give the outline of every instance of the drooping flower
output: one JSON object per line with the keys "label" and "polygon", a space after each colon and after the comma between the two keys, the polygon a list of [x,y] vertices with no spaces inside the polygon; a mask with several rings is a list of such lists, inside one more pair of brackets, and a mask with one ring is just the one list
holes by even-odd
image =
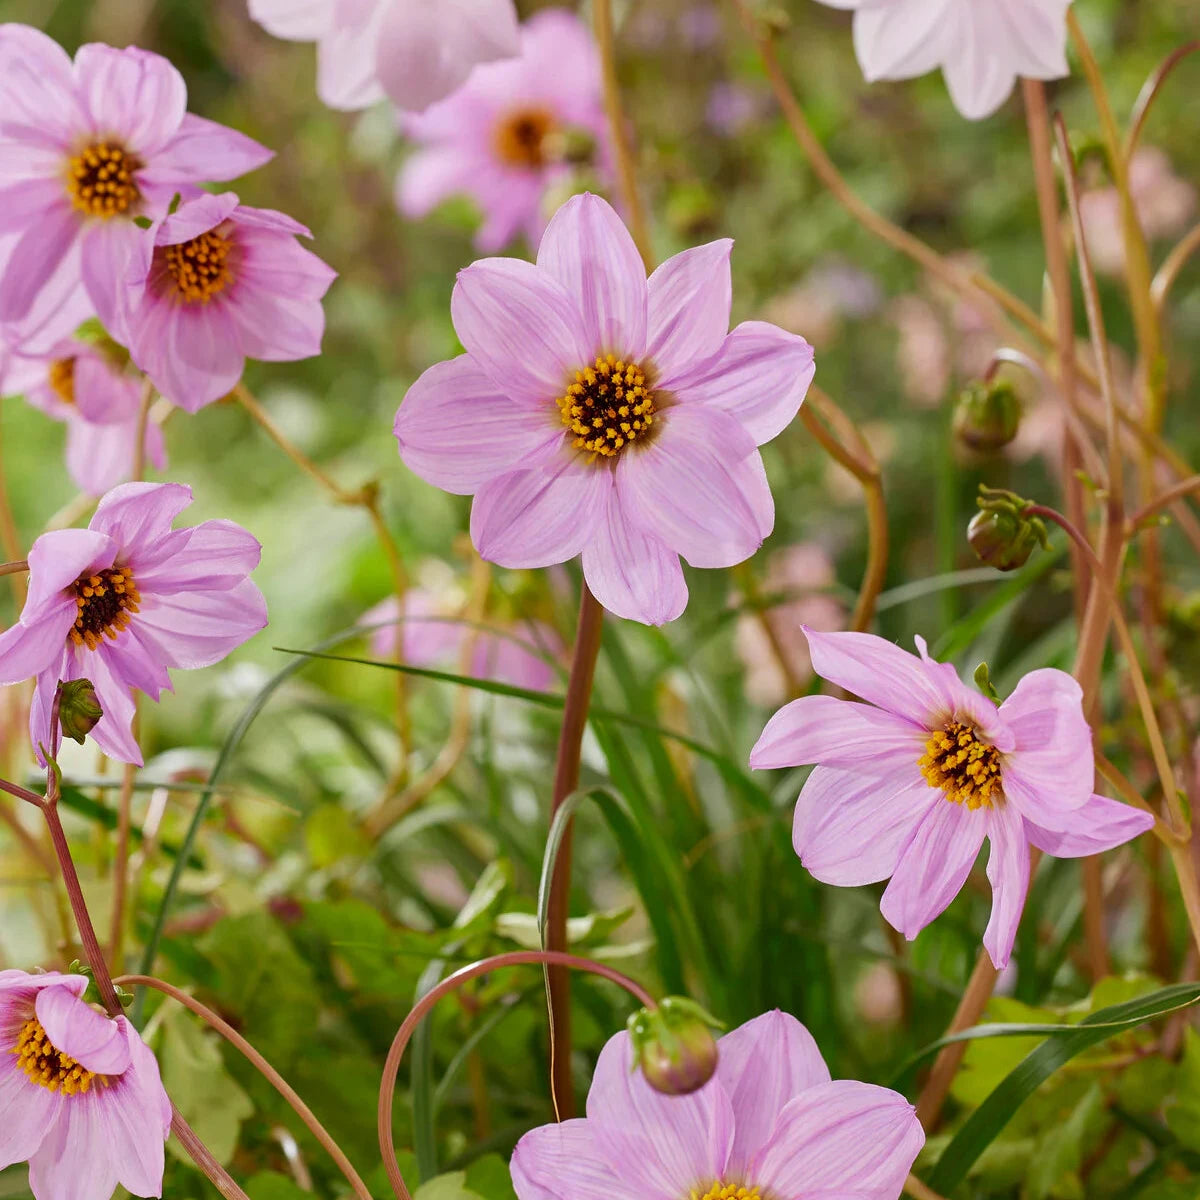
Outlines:
{"label": "drooping flower", "polygon": [[854,10],[853,37],[858,60],[867,81],[912,79],[941,67],[954,104],[969,119],[982,119],[999,109],[1019,77],[1042,80],[1061,78],[1069,73],[1066,57],[1066,13],[1072,0],[819,0],[828,6]]}
{"label": "drooping flower", "polygon": [[170,1131],[172,1112],[154,1055],[124,1016],[109,1019],[81,1000],[88,983],[84,975],[37,974],[11,969],[0,971],[0,1169],[28,1161],[30,1189],[37,1200],[108,1200],[119,1185],[140,1198],[161,1196],[165,1143]]}
{"label": "drooping flower", "polygon": [[472,495],[471,536],[482,557],[508,567],[545,567],[580,555],[587,584],[606,609],[652,625],[676,619],[688,601],[679,555],[698,567],[727,567],[752,555],[773,527],[774,507],[758,446],[776,436],[795,416],[815,371],[811,347],[801,338],[755,320],[728,331],[731,297],[728,239],[685,251],[660,266],[648,281],[633,241],[611,206],[588,194],[564,204],[542,239],[536,265],[509,259],[483,259],[460,273],[450,308],[466,354],[430,368],[409,390],[394,425],[404,462],[425,480],[456,494]]}
{"label": "drooping flower", "polygon": [[30,718],[33,745],[47,742],[53,698],[58,681],[85,678],[92,682],[105,714],[90,735],[105,754],[140,766],[142,756],[130,729],[134,708],[132,688],[155,699],[172,687],[167,668],[191,669],[213,665],[267,624],[265,600],[248,577],[259,561],[260,544],[240,526],[226,520],[209,521],[195,527],[172,530],[173,521],[192,501],[191,489],[179,484],[128,483],[111,491],[101,501],[88,528],[56,531],[41,536],[29,551],[29,593],[18,623],[0,636],[0,685],[37,678]]}
{"label": "drooping flower", "polygon": [[131,357],[166,398],[192,413],[228,394],[240,380],[247,357],[276,363],[319,355],[325,325],[322,299],[337,274],[320,259],[295,241],[298,236],[311,237],[307,229],[282,213],[240,205],[235,193],[195,197],[142,234],[129,262],[124,319]]}
{"label": "drooping flower", "polygon": [[415,666],[435,667],[457,672],[464,643],[474,638],[468,673],[473,678],[493,680],[532,690],[547,691],[555,679],[555,671],[546,656],[557,656],[564,647],[558,633],[540,621],[521,621],[501,630],[478,629],[460,619],[461,607],[445,603],[434,591],[413,587],[405,593],[403,607],[395,596],[389,597],[363,615],[362,624],[368,627],[380,625],[371,635],[371,652],[380,659],[391,659],[401,647],[404,661]]}
{"label": "drooping flower", "polygon": [[[0,365],[0,395],[23,395],[27,402],[67,426],[66,461],[70,476],[77,486],[94,497],[101,495],[130,476],[135,462],[142,401],[142,385],[99,345],[70,338],[43,356],[16,355]],[[144,431],[144,458],[161,471],[166,465],[165,446],[160,427],[148,422]]]}
{"label": "drooping flower", "polygon": [[477,65],[513,56],[518,51],[517,14],[512,0],[326,0],[249,0],[250,16],[276,37],[318,43],[318,95],[331,108],[353,110],[368,107],[386,97],[401,108],[420,111],[462,86]]}
{"label": "drooping flower", "polygon": [[997,968],[1007,965],[1028,888],[1031,844],[1056,857],[1089,856],[1125,843],[1153,827],[1150,814],[1092,793],[1095,769],[1091,731],[1084,716],[1080,686],[1062,670],[1041,669],[1028,673],[1001,705],[962,683],[952,665],[934,661],[918,637],[919,658],[876,636],[858,633],[823,634],[806,629],[815,671],[867,703],[814,695],[795,700],[774,715],[751,754],[751,766],[761,769],[817,763],[804,785],[795,810],[793,842],[804,866],[823,883],[853,887],[890,879],[880,907],[885,919],[910,940],[946,909],[966,881],[985,838],[991,843],[987,871],[994,903],[983,943]]}
{"label": "drooping flower", "polygon": [[692,1095],[670,1096],[654,1091],[639,1072],[633,1071],[633,1049],[627,1032],[612,1037],[600,1055],[587,1100],[587,1117],[535,1128],[517,1143],[510,1169],[518,1200],[611,1200],[615,1197],[660,1197],[675,1200],[753,1200],[798,1197],[897,1200],[925,1136],[910,1104],[895,1091],[851,1080],[833,1080],[808,1030],[791,1016],[775,1011],[753,1019],[720,1039],[716,1076]]}
{"label": "drooping flower", "polygon": [[134,48],[120,49],[97,44],[81,46],[73,62],[53,40],[27,25],[0,24],[0,321],[28,334],[63,310],[62,321],[53,323],[54,340],[70,334],[78,323],[77,294],[81,288],[109,331],[118,334],[116,302],[125,262],[140,233],[134,219],[161,217],[177,193],[193,193],[202,182],[233,179],[269,160],[271,152],[238,132],[186,112],[186,86],[178,71],[163,57]]}
{"label": "drooping flower", "polygon": [[591,162],[602,167],[609,158],[599,55],[589,30],[577,16],[564,10],[550,9],[536,14],[522,27],[519,57],[478,68],[462,88],[421,115],[406,117],[402,128],[421,147],[403,166],[397,182],[397,202],[402,214],[421,218],[452,194],[465,194],[474,199],[486,219],[476,237],[477,248],[486,253],[501,249],[521,232],[535,245],[546,227],[545,196],[571,174],[572,142],[586,141]]}

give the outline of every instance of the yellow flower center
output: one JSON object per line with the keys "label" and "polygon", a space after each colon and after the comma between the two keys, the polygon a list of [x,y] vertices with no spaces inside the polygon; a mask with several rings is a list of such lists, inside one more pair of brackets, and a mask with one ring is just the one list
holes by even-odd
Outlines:
{"label": "yellow flower center", "polygon": [[128,626],[131,614],[139,612],[140,596],[130,568],[124,567],[103,570],[95,574],[78,579],[74,585],[78,614],[68,637],[76,646],[84,646],[94,651],[106,637],[115,642],[119,633]]}
{"label": "yellow flower center", "polygon": [[575,447],[606,457],[615,457],[630,442],[647,437],[653,425],[655,412],[654,393],[647,385],[645,371],[638,364],[618,359],[611,355],[596,359],[594,365],[577,370],[575,380],[557,400],[563,423],[575,436]]}
{"label": "yellow flower center", "polygon": [[973,810],[1003,801],[1000,754],[993,745],[979,739],[977,729],[952,719],[943,729],[932,731],[926,743],[926,753],[918,761],[922,774],[931,786],[942,790],[949,801],[966,805]]}
{"label": "yellow flower center", "polygon": [[748,1187],[736,1184],[726,1184],[716,1180],[705,1193],[700,1193],[699,1188],[692,1188],[689,1200],[760,1200],[760,1195],[758,1187]]}
{"label": "yellow flower center", "polygon": [[61,1091],[67,1097],[87,1093],[96,1081],[106,1086],[108,1082],[107,1076],[99,1076],[83,1067],[70,1056],[56,1049],[50,1041],[43,1027],[36,1018],[29,1018],[22,1027],[18,1035],[16,1044],[10,1052],[17,1057],[17,1064],[32,1082],[53,1092]]}
{"label": "yellow flower center", "polygon": [[546,166],[552,157],[548,152],[549,139],[558,132],[558,123],[553,113],[547,109],[534,107],[514,110],[505,116],[493,130],[493,144],[496,155],[505,165],[528,169],[538,169]]}
{"label": "yellow flower center", "polygon": [[133,174],[142,167],[141,162],[118,144],[101,142],[90,145],[69,160],[67,170],[67,191],[75,208],[90,216],[106,218],[128,214],[140,204],[141,194]]}
{"label": "yellow flower center", "polygon": [[74,376],[75,372],[75,357],[55,360],[50,363],[48,374],[48,381],[52,389],[64,403],[70,406],[75,406]]}
{"label": "yellow flower center", "polygon": [[215,229],[183,243],[166,247],[163,255],[169,284],[180,298],[190,304],[206,304],[229,287],[234,278],[229,259],[234,244],[229,237]]}

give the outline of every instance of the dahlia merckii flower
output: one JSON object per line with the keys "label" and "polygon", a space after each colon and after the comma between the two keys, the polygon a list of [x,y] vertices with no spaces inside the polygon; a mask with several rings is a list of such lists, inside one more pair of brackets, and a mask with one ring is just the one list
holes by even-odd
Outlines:
{"label": "dahlia merckii flower", "polygon": [[29,1186],[36,1200],[108,1200],[119,1184],[136,1197],[161,1196],[165,1144],[172,1120],[171,1104],[163,1088],[156,1059],[124,1015],[109,1019],[81,1000],[88,981],[83,975],[37,974],[12,969],[0,971],[0,1170],[27,1160],[29,1167]]}
{"label": "dahlia merckii flower", "polygon": [[775,714],[751,754],[751,766],[762,769],[817,763],[804,785],[795,810],[793,842],[804,866],[823,883],[853,887],[890,879],[880,909],[891,925],[911,940],[945,909],[965,883],[985,838],[991,845],[987,869],[994,904],[983,942],[997,968],[1007,965],[1029,884],[1030,844],[1058,858],[1092,855],[1129,841],[1153,827],[1152,815],[1092,793],[1095,770],[1091,731],[1083,715],[1081,690],[1073,678],[1060,670],[1042,669],[1028,673],[1000,706],[962,683],[953,667],[930,659],[923,639],[917,638],[919,659],[877,636],[858,633],[819,633],[806,628],[815,672],[868,703],[812,695],[794,701]]}
{"label": "dahlia merckii flower", "polygon": [[[135,461],[142,403],[142,385],[101,347],[72,338],[55,346],[44,356],[13,355],[6,364],[0,360],[0,395],[22,394],[29,404],[67,426],[66,461],[72,481],[85,492],[98,497],[131,475]],[[164,440],[158,425],[147,423],[143,433],[145,458],[161,471],[166,465]]]}
{"label": "dahlia merckii flower", "polygon": [[144,231],[131,256],[126,283],[123,320],[131,357],[167,399],[192,413],[228,394],[240,380],[247,357],[276,363],[319,355],[324,328],[322,298],[337,274],[319,258],[296,242],[298,236],[311,237],[307,229],[282,213],[240,205],[236,194],[203,195],[184,203],[164,220]]}
{"label": "dahlia merckii flower", "polygon": [[421,115],[406,117],[401,128],[422,147],[404,164],[397,183],[397,202],[402,214],[421,218],[451,194],[472,196],[486,219],[475,239],[478,250],[496,252],[521,232],[535,245],[545,228],[544,196],[568,177],[573,167],[567,160],[572,142],[584,139],[595,148],[590,157],[602,165],[606,160],[608,139],[603,103],[600,60],[590,31],[577,16],[564,10],[550,9],[536,14],[522,27],[520,55],[516,58],[480,67],[459,90]]}
{"label": "dahlia merckii flower", "polygon": [[101,501],[87,530],[59,530],[39,537],[29,553],[29,592],[19,623],[0,636],[0,685],[37,678],[29,725],[34,746],[47,741],[53,697],[59,680],[91,680],[105,713],[90,735],[105,754],[140,766],[141,754],[131,732],[134,687],[155,699],[172,686],[167,668],[190,669],[213,665],[267,624],[265,601],[248,577],[259,561],[260,545],[244,528],[227,521],[210,521],[195,527],[171,530],[173,520],[192,502],[191,489],[179,484],[129,483],[110,491]]}
{"label": "dahlia merckii flower", "polygon": [[536,265],[513,259],[483,259],[460,273],[450,309],[466,354],[428,369],[409,390],[394,423],[403,461],[423,479],[450,492],[473,496],[471,536],[482,557],[514,569],[550,566],[581,554],[586,583],[605,608],[627,618],[658,625],[681,615],[688,595],[678,557],[698,567],[726,567],[750,557],[773,527],[774,507],[758,446],[776,436],[795,416],[814,373],[813,350],[803,339],[761,322],[747,322],[728,332],[731,290],[728,240],[684,251],[659,267],[648,280],[633,241],[611,206],[593,195],[573,197],[555,216],[542,240]]}
{"label": "dahlia merckii flower", "polygon": [[716,1075],[696,1092],[680,1096],[657,1093],[633,1067],[633,1049],[627,1032],[612,1037],[600,1054],[583,1117],[533,1129],[518,1142],[511,1159],[512,1178],[519,1200],[613,1200],[620,1197],[655,1197],[681,1200],[783,1200],[806,1197],[853,1200],[897,1200],[925,1136],[911,1106],[895,1091],[855,1081],[833,1080],[809,1032],[792,1016],[776,1011],[755,1018],[720,1039]]}
{"label": "dahlia merckii flower", "polygon": [[386,97],[400,107],[418,111],[441,99],[463,84],[477,65],[512,56],[518,51],[517,16],[512,0],[350,0],[249,0],[250,16],[276,37],[318,43],[318,95],[331,108],[353,110],[367,107]]}
{"label": "dahlia merckii flower", "polygon": [[66,309],[56,336],[69,335],[78,319],[69,300],[82,287],[107,328],[117,333],[115,303],[127,255],[140,232],[134,219],[162,216],[177,193],[193,191],[205,181],[232,179],[266,162],[272,153],[240,133],[186,112],[186,86],[178,71],[164,58],[144,51],[93,44],[81,47],[73,62],[53,40],[27,25],[0,24],[0,324],[43,324],[49,302]]}
{"label": "dahlia merckii flower", "polygon": [[1046,81],[1068,75],[1066,13],[1072,0],[819,0],[830,7],[855,10],[853,37],[859,63],[868,81],[911,79],[941,67],[954,104],[967,119],[978,119],[991,115],[1006,100],[1019,76]]}

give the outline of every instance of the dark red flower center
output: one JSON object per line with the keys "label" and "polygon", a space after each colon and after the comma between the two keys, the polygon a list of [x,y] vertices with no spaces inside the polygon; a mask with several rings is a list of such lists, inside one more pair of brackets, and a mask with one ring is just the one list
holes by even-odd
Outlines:
{"label": "dark red flower center", "polygon": [[61,1092],[68,1097],[87,1093],[96,1082],[106,1086],[108,1079],[82,1067],[76,1060],[53,1046],[40,1022],[34,1017],[26,1021],[18,1034],[16,1044],[10,1052],[16,1056],[18,1066],[32,1082],[53,1092]]}
{"label": "dark red flower center", "polygon": [[557,401],[563,422],[575,436],[574,446],[602,457],[615,457],[628,445],[638,439],[647,437],[654,423],[655,395],[647,383],[645,371],[639,364],[618,359],[610,354],[577,371],[574,381]]}
{"label": "dark red flower center", "polygon": [[117,143],[100,142],[90,145],[69,159],[67,170],[67,191],[75,208],[91,216],[106,218],[132,213],[140,204],[141,194],[133,175],[143,164]]}
{"label": "dark red flower center", "polygon": [[549,152],[550,139],[558,132],[558,123],[553,113],[546,108],[530,107],[515,110],[507,114],[495,128],[493,136],[494,149],[501,162],[514,167],[539,170],[554,158]]}
{"label": "dark red flower center", "polygon": [[128,626],[131,614],[139,612],[140,596],[131,570],[125,566],[104,570],[77,580],[73,586],[76,594],[77,616],[68,638],[77,646],[85,646],[90,650],[95,650],[105,637],[115,642],[119,633]]}
{"label": "dark red flower center", "polygon": [[232,239],[218,227],[186,242],[166,247],[155,253],[161,254],[168,288],[179,298],[190,304],[206,304],[229,287],[234,279],[230,261],[233,244]]}
{"label": "dark red flower center", "polygon": [[974,727],[952,719],[943,729],[931,731],[926,744],[926,753],[917,761],[923,776],[932,787],[942,790],[950,802],[967,805],[971,810],[990,806],[1003,799],[1000,755],[994,746],[981,739]]}

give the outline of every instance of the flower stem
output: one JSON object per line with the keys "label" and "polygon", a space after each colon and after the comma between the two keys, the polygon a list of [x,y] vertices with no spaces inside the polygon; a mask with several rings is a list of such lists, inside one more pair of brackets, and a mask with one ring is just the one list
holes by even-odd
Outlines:
{"label": "flower stem", "polygon": [[1161,317],[1170,292],[1183,269],[1193,254],[1200,250],[1200,224],[1196,224],[1173,248],[1156,273],[1152,283],[1151,292],[1154,305]]}
{"label": "flower stem", "polygon": [[24,560],[17,561],[0,564],[0,576],[21,574],[29,572],[29,566],[28,562]]}
{"label": "flower stem", "polygon": [[139,481],[144,478],[146,470],[146,437],[150,419],[150,414],[154,399],[154,386],[148,378],[143,382],[143,390],[136,429],[133,465],[131,475],[132,481]]}
{"label": "flower stem", "polygon": [[528,950],[500,954],[468,965],[448,976],[425,994],[411,1010],[395,1035],[385,1063],[378,1105],[378,1132],[380,1147],[389,1180],[398,1200],[412,1200],[397,1162],[393,1133],[393,1107],[399,1067],[408,1043],[419,1024],[440,999],[458,989],[473,978],[512,966],[538,964],[560,970],[579,970],[594,974],[615,983],[629,993],[643,1007],[656,1008],[655,999],[634,980],[610,967],[590,959],[551,950]]}
{"label": "flower stem", "polygon": [[[551,822],[566,798],[578,789],[582,747],[602,633],[604,610],[583,582],[578,625],[558,745],[551,814]],[[571,1071],[570,979],[566,965],[547,969],[552,1096],[558,1120],[566,1120],[575,1113]],[[573,821],[564,832],[554,870],[547,910],[546,951],[561,953],[567,950],[567,923],[571,875]]]}
{"label": "flower stem", "polygon": [[1127,533],[1131,535],[1142,524],[1164,508],[1189,495],[1200,490],[1200,475],[1194,475],[1179,482],[1146,504],[1129,518]]}

